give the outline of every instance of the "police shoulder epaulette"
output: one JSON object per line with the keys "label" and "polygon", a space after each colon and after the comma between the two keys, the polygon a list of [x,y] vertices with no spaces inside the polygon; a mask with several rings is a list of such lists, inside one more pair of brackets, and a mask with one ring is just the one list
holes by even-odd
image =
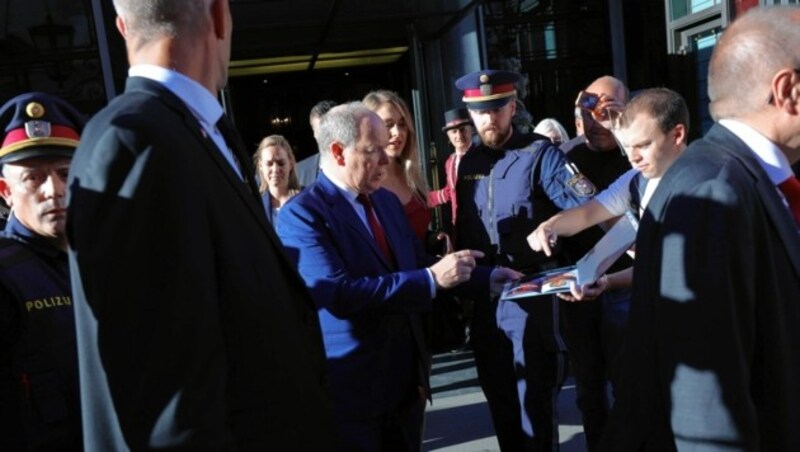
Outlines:
{"label": "police shoulder epaulette", "polygon": [[33,252],[17,241],[11,238],[5,237],[0,237],[0,268],[7,268],[18,264],[32,257],[33,257]]}
{"label": "police shoulder epaulette", "polygon": [[532,141],[528,144],[522,148],[517,150],[534,153],[548,146],[547,145],[553,143],[546,137],[541,135],[535,134],[531,134]]}

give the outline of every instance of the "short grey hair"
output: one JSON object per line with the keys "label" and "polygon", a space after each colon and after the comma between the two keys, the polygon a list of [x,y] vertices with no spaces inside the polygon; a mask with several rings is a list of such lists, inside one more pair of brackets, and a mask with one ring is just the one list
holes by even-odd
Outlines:
{"label": "short grey hair", "polygon": [[317,137],[317,141],[321,157],[324,159],[330,158],[330,147],[332,143],[337,142],[347,149],[353,147],[357,144],[360,134],[360,125],[364,117],[373,116],[377,118],[376,114],[365,106],[362,102],[352,102],[340,105],[333,108],[323,115],[320,121]]}
{"label": "short grey hair", "polygon": [[116,13],[125,21],[128,35],[145,41],[164,36],[179,37],[183,35],[190,35],[198,32],[201,25],[205,23],[204,17],[211,0],[113,0]]}

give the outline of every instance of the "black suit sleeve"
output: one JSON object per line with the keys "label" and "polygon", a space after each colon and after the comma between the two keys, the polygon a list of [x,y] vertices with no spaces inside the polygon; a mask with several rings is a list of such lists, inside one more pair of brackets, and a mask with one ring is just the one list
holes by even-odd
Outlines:
{"label": "black suit sleeve", "polygon": [[73,285],[82,290],[75,301],[79,328],[96,328],[96,351],[104,373],[82,375],[84,389],[89,384],[106,385],[126,443],[135,450],[162,447],[218,447],[230,442],[225,394],[226,362],[221,331],[215,253],[204,194],[197,193],[196,170],[192,161],[186,161],[174,150],[198,145],[194,137],[181,132],[167,134],[155,115],[120,116],[107,127],[96,127],[73,162],[70,184],[69,238],[72,246]]}
{"label": "black suit sleeve", "polygon": [[756,200],[741,198],[747,191],[736,186],[737,181],[713,180],[697,187],[689,193],[675,196],[664,214],[662,250],[661,287],[657,333],[661,339],[661,352],[669,368],[662,369],[661,379],[670,382],[671,424],[677,443],[683,447],[700,448],[733,441],[750,450],[758,449],[754,427],[755,412],[751,403],[750,368],[754,359],[754,345],[757,341],[755,317],[756,288],[752,276],[757,258],[753,241],[757,236],[751,225],[757,214],[753,209]]}

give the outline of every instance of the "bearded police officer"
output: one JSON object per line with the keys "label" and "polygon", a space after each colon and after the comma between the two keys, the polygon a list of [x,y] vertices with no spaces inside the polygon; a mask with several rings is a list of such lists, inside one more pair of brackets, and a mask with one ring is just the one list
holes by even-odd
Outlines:
{"label": "bearded police officer", "polygon": [[[464,157],[460,164],[457,185],[458,217],[456,222],[459,247],[484,251],[487,264],[507,266],[526,273],[532,273],[566,264],[560,251],[549,257],[534,252],[527,246],[526,237],[541,222],[560,210],[580,205],[594,194],[595,188],[548,138],[535,134],[524,134],[512,127],[512,118],[516,111],[516,83],[521,77],[516,72],[485,70],[466,75],[456,81],[482,143]],[[480,382],[489,403],[500,447],[504,450],[558,450],[558,437],[556,407],[557,394],[565,377],[566,350],[558,330],[559,321],[558,300],[548,296],[496,303],[476,302],[473,329],[473,343]]]}
{"label": "bearded police officer", "polygon": [[70,160],[78,143],[83,117],[63,100],[43,93],[28,93],[13,98],[0,109],[0,116],[5,132],[0,151],[0,193],[12,211],[0,242],[0,450],[13,451],[45,450],[82,451],[75,331],[66,248],[65,224],[66,216],[65,192]]}

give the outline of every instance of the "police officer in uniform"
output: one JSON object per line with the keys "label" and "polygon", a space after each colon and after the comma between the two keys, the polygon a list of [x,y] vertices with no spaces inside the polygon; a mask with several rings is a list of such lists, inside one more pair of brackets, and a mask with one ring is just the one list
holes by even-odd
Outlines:
{"label": "police officer in uniform", "polygon": [[[493,70],[484,70],[465,75],[456,81],[482,143],[463,158],[458,171],[457,198],[459,207],[457,222],[458,247],[482,250],[486,255],[484,264],[507,266],[525,273],[532,273],[567,264],[560,251],[548,258],[528,248],[526,237],[538,224],[559,211],[582,204],[595,193],[594,187],[547,137],[536,134],[524,134],[512,127],[512,118],[516,110],[516,83],[521,77],[517,73]],[[551,296],[504,302],[477,301],[473,323],[473,344],[480,383],[488,400],[500,447],[505,451],[530,450],[541,451],[558,449],[558,430],[556,408],[557,395],[565,377],[566,349],[559,332],[558,301]]]}
{"label": "police officer in uniform", "polygon": [[84,119],[76,110],[61,99],[42,93],[28,93],[13,98],[0,109],[0,119],[6,127],[0,151],[0,193],[12,211],[0,242],[0,451],[82,451],[75,328],[66,247],[65,225],[66,217],[66,183],[71,158],[78,142]]}

